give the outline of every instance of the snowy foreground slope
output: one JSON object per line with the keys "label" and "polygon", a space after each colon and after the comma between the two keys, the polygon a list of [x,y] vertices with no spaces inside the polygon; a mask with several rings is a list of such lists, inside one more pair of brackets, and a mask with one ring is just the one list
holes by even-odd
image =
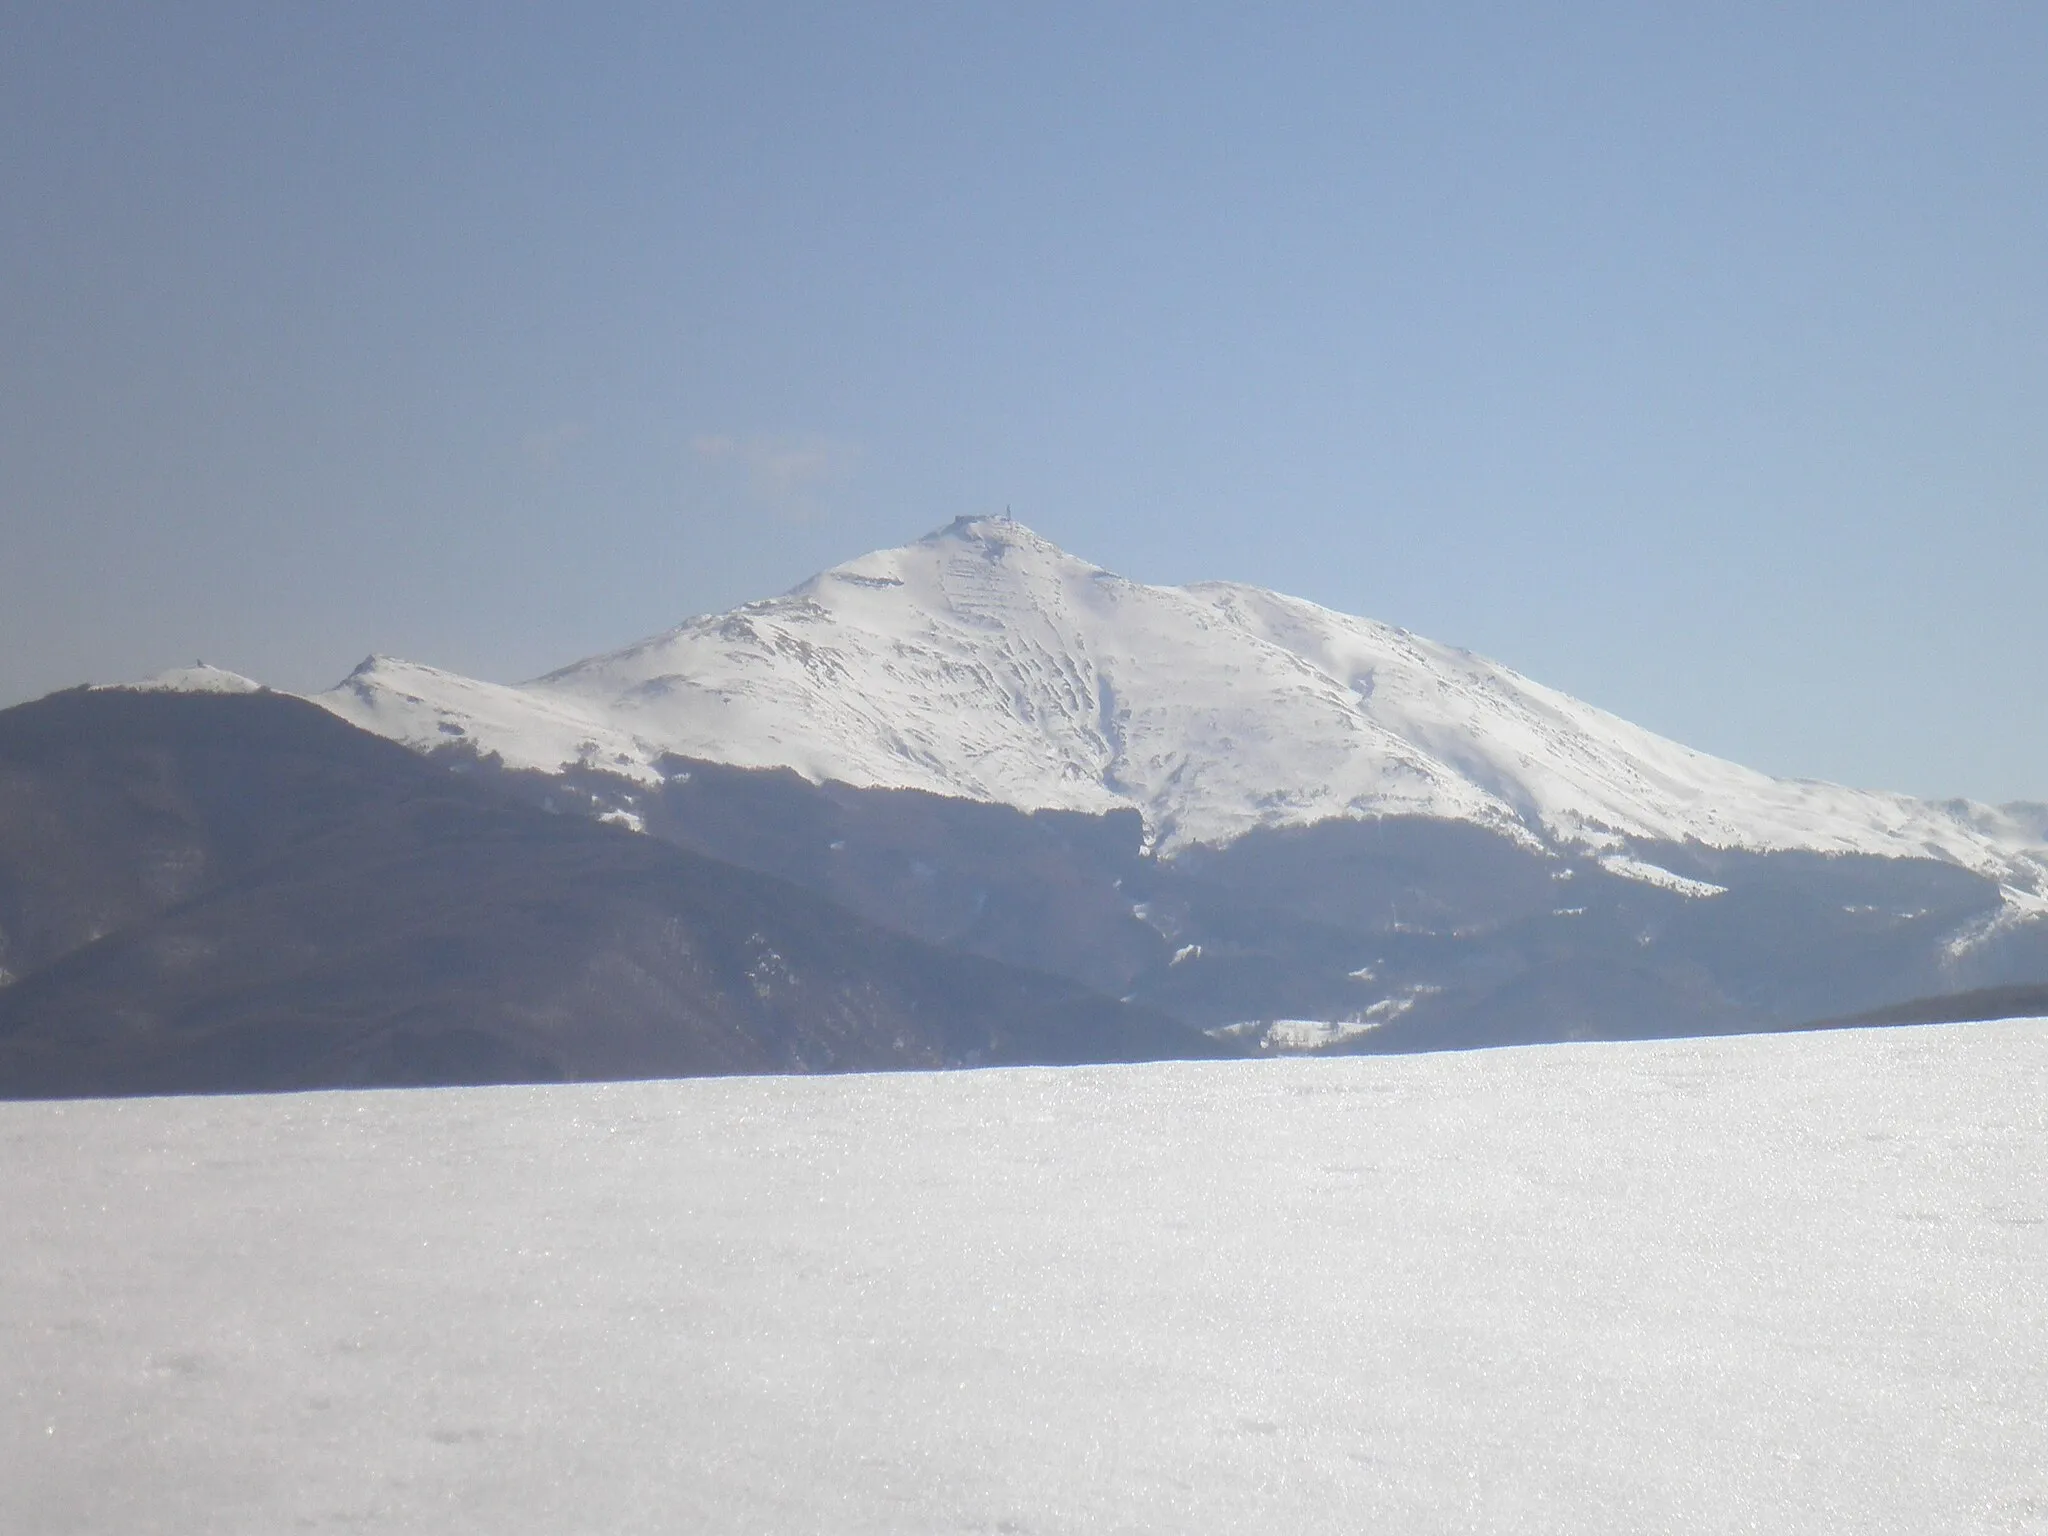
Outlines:
{"label": "snowy foreground slope", "polygon": [[690,620],[666,634],[513,688],[377,657],[317,701],[361,726],[426,749],[465,742],[517,769],[595,768],[654,784],[667,756],[795,770],[814,780],[917,789],[1028,808],[1139,809],[1162,850],[1340,817],[1420,815],[1469,822],[1525,840],[1615,852],[1619,873],[1670,879],[1624,859],[1626,841],[1941,858],[2031,892],[2048,889],[2048,807],[1942,802],[1772,778],[1685,748],[1469,653],[1261,589],[1218,582],[1179,588],[1140,585],[1085,563],[1010,520],[962,520],[907,547],[871,553],[807,581],[785,596]]}
{"label": "snowy foreground slope", "polygon": [[2048,1527],[2039,1405],[2048,1400],[2048,1022],[1344,1060],[0,1106],[0,1331],[0,1529],[54,1533],[361,1531],[1305,1532],[2038,1531]]}

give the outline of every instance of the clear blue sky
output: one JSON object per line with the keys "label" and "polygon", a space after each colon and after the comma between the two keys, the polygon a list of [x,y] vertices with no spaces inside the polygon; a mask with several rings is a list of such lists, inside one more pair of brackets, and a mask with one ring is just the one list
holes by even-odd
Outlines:
{"label": "clear blue sky", "polygon": [[205,657],[290,689],[325,686],[372,649],[509,681],[793,583],[825,565],[1003,505],[1077,553],[1146,581],[1251,580],[1474,648],[1667,734],[1771,771],[1984,799],[2048,796],[2048,8],[2034,3],[1610,5],[443,5],[5,6],[0,85],[0,702]]}

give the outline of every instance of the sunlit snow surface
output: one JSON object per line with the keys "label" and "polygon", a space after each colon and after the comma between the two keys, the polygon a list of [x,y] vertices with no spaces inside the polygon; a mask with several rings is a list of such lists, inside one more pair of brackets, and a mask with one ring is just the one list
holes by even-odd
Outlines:
{"label": "sunlit snow surface", "polygon": [[0,1530],[28,1532],[857,1532],[2004,1531],[2048,1527],[2048,1021],[1884,1032],[1552,1048],[1427,1057],[0,1107],[8,1179],[0,1189]]}
{"label": "sunlit snow surface", "polygon": [[243,675],[200,662],[191,667],[172,668],[137,682],[97,685],[93,691],[122,691],[243,694],[263,691],[263,685]]}
{"label": "sunlit snow surface", "polygon": [[[2020,903],[2048,892],[2048,807],[1942,802],[1769,777],[1665,739],[1469,652],[1258,588],[1223,583],[1161,588],[1121,579],[1005,519],[962,520],[907,547],[875,552],[821,574],[782,597],[687,621],[670,632],[513,688],[377,656],[316,701],[359,726],[427,750],[462,743],[516,768],[552,772],[577,763],[645,783],[660,780],[666,753],[867,786],[904,787],[1034,809],[1139,810],[1163,851],[1339,817],[1423,816],[1475,823],[1527,842],[1612,850],[1625,840],[1943,859],[2002,880]],[[1719,889],[1631,859],[1612,871],[1701,897]]]}

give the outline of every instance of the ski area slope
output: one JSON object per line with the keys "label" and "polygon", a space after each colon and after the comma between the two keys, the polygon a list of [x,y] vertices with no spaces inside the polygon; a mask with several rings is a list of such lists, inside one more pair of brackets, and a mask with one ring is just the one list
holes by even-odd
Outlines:
{"label": "ski area slope", "polygon": [[1139,809],[1162,851],[1332,818],[1412,815],[1470,821],[1533,843],[1616,850],[1630,840],[1940,858],[2033,890],[2048,876],[2048,807],[1997,808],[1778,780],[1680,746],[1470,653],[1262,589],[1224,583],[1159,588],[1130,581],[1074,558],[1016,522],[964,519],[907,547],[873,553],[812,578],[786,595],[689,621],[663,635],[511,688],[378,657],[317,700],[361,726],[424,748],[463,740],[515,767],[554,771],[580,762],[651,782],[666,755],[794,770],[814,780],[917,789],[1031,809]]}
{"label": "ski area slope", "polygon": [[2039,1531],[2048,1509],[2039,1406],[2048,1399],[2048,1021],[1389,1058],[0,1105],[6,1393],[0,1395],[0,1530],[249,1536],[304,1529],[504,1536],[554,1532],[1513,1533]]}

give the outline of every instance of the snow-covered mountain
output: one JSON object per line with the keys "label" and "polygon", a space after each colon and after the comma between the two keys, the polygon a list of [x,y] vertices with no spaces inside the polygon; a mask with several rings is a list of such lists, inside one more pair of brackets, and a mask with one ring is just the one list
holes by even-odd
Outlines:
{"label": "snow-covered mountain", "polygon": [[356,724],[424,750],[464,742],[516,769],[596,768],[653,784],[670,756],[796,771],[810,779],[919,790],[1030,809],[1139,810],[1160,851],[1228,842],[1251,830],[1350,818],[1420,816],[1474,823],[1526,843],[1602,854],[1614,874],[1657,880],[1661,872],[1630,857],[1631,845],[1662,843],[1941,859],[1998,879],[2021,906],[2048,892],[2048,806],[1941,802],[1771,777],[1681,746],[1468,652],[1263,589],[1227,583],[1144,586],[1084,562],[1009,519],[962,519],[906,547],[872,553],[816,576],[785,595],[688,621],[662,635],[512,687],[377,656],[316,701]]}
{"label": "snow-covered mountain", "polygon": [[263,691],[263,684],[245,676],[201,662],[189,667],[171,668],[137,682],[95,685],[95,691],[110,689],[146,692],[210,693],[251,693]]}

